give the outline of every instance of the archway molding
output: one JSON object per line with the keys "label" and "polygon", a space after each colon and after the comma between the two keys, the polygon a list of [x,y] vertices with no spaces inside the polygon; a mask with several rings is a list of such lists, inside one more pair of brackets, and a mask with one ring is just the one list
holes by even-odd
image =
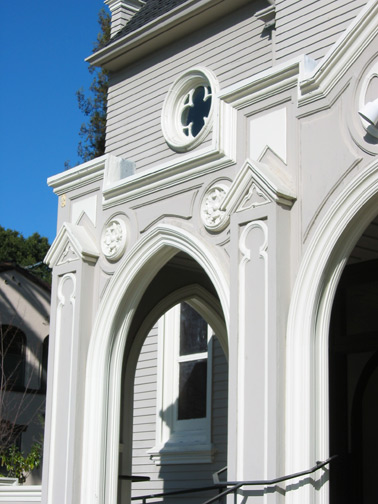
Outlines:
{"label": "archway molding", "polygon": [[[206,321],[212,328],[222,348],[222,349],[228,361],[228,335],[224,320],[222,316],[222,309],[219,300],[200,285],[196,284],[191,284],[174,291],[157,303],[155,307],[149,313],[136,334],[130,351],[127,357],[127,364],[124,370],[122,396],[123,406],[121,418],[132,418],[133,414],[133,398],[135,371],[142,346],[151,329],[160,318],[169,310],[177,304],[185,301],[195,309]],[[126,471],[131,471],[132,462],[131,458],[132,448],[132,434],[133,424],[125,422],[120,428],[123,435],[121,436],[126,442],[122,448],[123,453],[122,457],[123,463],[123,467],[127,468]],[[122,494],[124,498],[131,490],[130,485],[126,494]]]}
{"label": "archway molding", "polygon": [[213,329],[218,338],[227,359],[228,357],[228,336],[224,321],[220,314],[223,311],[219,301],[203,287],[197,284],[191,284],[176,290],[171,293],[159,302],[156,305],[150,312],[144,321],[137,333],[129,359],[136,362],[145,339],[151,329],[158,319],[162,316],[175,305],[185,301],[195,309],[207,322]]}
{"label": "archway molding", "polygon": [[[286,473],[296,472],[313,466],[316,460],[325,460],[329,455],[328,371],[328,343],[330,318],[336,289],[346,262],[353,248],[364,230],[377,214],[378,202],[378,159],[367,166],[338,196],[320,223],[303,257],[294,288],[288,317],[287,336],[286,391]],[[289,503],[294,504],[306,502],[328,503],[328,485],[305,484],[286,494]]]}
{"label": "archway molding", "polygon": [[227,334],[229,325],[229,280],[227,274],[228,269],[217,250],[205,241],[185,229],[168,224],[161,224],[152,229],[149,233],[139,240],[123,260],[113,277],[101,302],[94,325],[89,346],[87,362],[83,446],[81,503],[92,502],[100,504],[112,504],[117,502],[119,444],[121,403],[122,369],[125,346],[133,316],[144,293],[157,272],[179,251],[185,252],[199,264],[208,276],[217,293],[223,313]]}

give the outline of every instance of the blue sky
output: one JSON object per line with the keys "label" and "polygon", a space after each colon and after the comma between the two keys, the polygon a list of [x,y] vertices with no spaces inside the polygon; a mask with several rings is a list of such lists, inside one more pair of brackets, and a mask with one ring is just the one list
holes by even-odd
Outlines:
{"label": "blue sky", "polygon": [[61,2],[42,0],[23,0],[15,1],[1,0],[0,5],[0,49],[1,59],[0,104],[1,115],[0,128],[1,195],[0,202],[0,226],[20,231],[26,237],[35,232],[48,237],[51,244],[56,234],[57,197],[47,185],[46,178],[64,170],[64,161],[70,160],[72,166],[79,162],[77,154],[78,134],[81,124],[86,119],[78,108],[75,92],[82,87],[87,90],[92,79],[84,58],[90,54],[99,29],[97,21],[98,12],[104,5],[102,0],[65,0]]}

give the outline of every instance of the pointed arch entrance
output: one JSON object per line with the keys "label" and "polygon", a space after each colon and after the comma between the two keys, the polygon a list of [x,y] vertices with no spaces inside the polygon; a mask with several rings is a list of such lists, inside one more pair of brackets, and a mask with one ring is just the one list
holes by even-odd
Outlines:
{"label": "pointed arch entrance", "polygon": [[332,504],[340,502],[351,503],[370,503],[376,499],[376,487],[375,476],[378,471],[378,463],[376,455],[378,447],[377,425],[378,415],[377,399],[378,395],[378,320],[377,316],[378,296],[378,218],[375,218],[365,230],[352,252],[339,282],[333,306],[330,328],[329,357],[330,453],[339,455],[331,468],[330,479],[330,500]]}
{"label": "pointed arch entrance", "polygon": [[217,301],[225,329],[224,334],[227,334],[229,323],[229,281],[225,273],[228,269],[217,250],[184,229],[168,225],[159,225],[152,230],[137,243],[124,259],[108,287],[101,304],[94,327],[89,348],[86,385],[83,451],[83,471],[82,502],[92,501],[100,504],[117,503],[120,426],[122,404],[121,397],[124,355],[131,352],[133,342],[138,333],[142,334],[148,327],[144,323],[146,313],[151,311],[171,293],[183,286],[165,285],[159,284],[157,278],[169,266],[169,262],[179,253],[184,254],[196,262],[206,278],[204,288],[210,292]]}
{"label": "pointed arch entrance", "polygon": [[[138,328],[131,328],[130,334],[136,334],[131,347],[125,349],[122,397],[123,402],[120,435],[122,450],[119,474],[151,477],[151,482],[139,482],[133,485],[132,496],[212,484],[212,474],[227,465],[227,393],[228,385],[227,372],[228,338],[222,311],[217,295],[202,268],[186,254],[177,253],[159,272],[149,286],[139,306],[141,312],[134,317],[142,321]],[[130,481],[123,480],[120,490],[122,503],[130,497]],[[185,325],[186,340],[190,348],[186,347],[182,324]],[[200,336],[208,342],[197,346]],[[161,292],[155,292],[158,285],[162,286]],[[186,397],[185,389],[191,391]],[[202,494],[196,497],[203,501]]]}
{"label": "pointed arch entrance", "polygon": [[[287,344],[287,368],[286,453],[286,473],[295,472],[314,465],[315,461],[327,459],[330,454],[328,353],[330,320],[336,289],[348,259],[363,231],[376,216],[378,205],[378,160],[369,165],[345,188],[334,202],[318,227],[311,241],[308,245],[299,270],[290,308],[288,321]],[[317,474],[317,481],[303,482],[287,492],[287,500],[291,503],[316,502],[329,503],[329,471]]]}

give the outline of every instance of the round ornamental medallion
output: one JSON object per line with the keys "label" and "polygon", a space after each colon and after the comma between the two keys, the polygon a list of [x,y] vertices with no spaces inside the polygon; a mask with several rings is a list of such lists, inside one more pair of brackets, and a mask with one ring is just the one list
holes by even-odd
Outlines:
{"label": "round ornamental medallion", "polygon": [[101,248],[103,253],[107,259],[112,260],[116,260],[120,258],[123,254],[125,250],[126,246],[126,226],[124,221],[118,218],[113,218],[105,225],[102,232],[101,241]]}
{"label": "round ornamental medallion", "polygon": [[227,185],[221,184],[214,185],[206,192],[202,201],[201,210],[201,217],[204,224],[207,229],[215,231],[219,231],[223,229],[227,222],[227,218],[226,211],[221,207],[228,189]]}
{"label": "round ornamental medallion", "polygon": [[163,106],[162,117],[162,130],[167,143],[174,150],[181,152],[191,150],[200,144],[211,131],[214,113],[217,102],[215,98],[219,88],[216,78],[210,71],[202,67],[197,67],[189,70],[180,76],[174,83],[168,93]]}

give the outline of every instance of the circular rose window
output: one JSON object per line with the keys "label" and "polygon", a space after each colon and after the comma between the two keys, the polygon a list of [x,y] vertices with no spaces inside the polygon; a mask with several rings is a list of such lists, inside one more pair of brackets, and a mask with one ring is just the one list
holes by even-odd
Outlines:
{"label": "circular rose window", "polygon": [[163,106],[162,121],[162,127],[163,133],[168,144],[171,148],[177,151],[186,151],[192,149],[201,143],[209,133],[212,127],[212,119],[214,114],[215,96],[218,90],[218,84],[213,74],[206,69],[202,68],[195,68],[186,72],[178,78],[169,91]]}

